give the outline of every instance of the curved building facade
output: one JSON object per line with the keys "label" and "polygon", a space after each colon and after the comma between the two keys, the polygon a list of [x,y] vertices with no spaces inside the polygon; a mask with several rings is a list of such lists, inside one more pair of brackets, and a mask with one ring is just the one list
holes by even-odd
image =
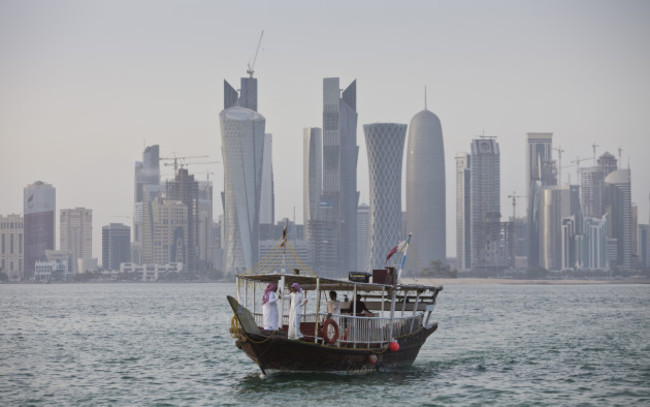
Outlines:
{"label": "curved building facade", "polygon": [[370,196],[369,215],[369,259],[368,266],[370,270],[384,267],[386,254],[400,241],[401,221],[401,174],[403,153],[407,124],[383,123],[363,125],[368,156]]}
{"label": "curved building facade", "polygon": [[446,257],[446,201],[444,153],[443,137],[440,120],[435,114],[425,109],[414,116],[409,126],[406,171],[406,189],[407,233],[413,234],[407,262],[407,269],[411,272],[419,272],[423,269],[431,266],[432,261],[445,261]]}
{"label": "curved building facade", "polygon": [[234,106],[221,111],[220,117],[224,171],[224,225],[223,272],[227,275],[233,275],[249,269],[258,262],[259,250],[259,221],[264,141],[265,118],[260,114],[250,109]]}

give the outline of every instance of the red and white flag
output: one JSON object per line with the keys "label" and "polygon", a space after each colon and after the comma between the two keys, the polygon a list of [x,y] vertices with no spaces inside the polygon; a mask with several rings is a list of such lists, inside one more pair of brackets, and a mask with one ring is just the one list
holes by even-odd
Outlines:
{"label": "red and white flag", "polygon": [[403,253],[406,248],[407,242],[405,239],[404,241],[402,241],[396,246],[390,250],[386,258],[386,262],[387,264],[389,260],[395,253],[400,252],[398,253]]}

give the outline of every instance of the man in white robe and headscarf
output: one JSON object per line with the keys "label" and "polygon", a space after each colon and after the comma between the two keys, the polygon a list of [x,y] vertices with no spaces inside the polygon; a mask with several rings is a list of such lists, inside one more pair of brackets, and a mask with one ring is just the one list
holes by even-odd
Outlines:
{"label": "man in white robe and headscarf", "polygon": [[280,297],[276,294],[277,288],[277,283],[270,283],[265,290],[262,300],[263,320],[263,328],[266,330],[278,330],[278,315],[277,302]]}
{"label": "man in white robe and headscarf", "polygon": [[288,339],[299,339],[303,336],[300,330],[300,324],[302,317],[303,307],[307,301],[304,297],[302,289],[298,283],[293,283],[290,288],[291,292],[291,303],[289,316]]}

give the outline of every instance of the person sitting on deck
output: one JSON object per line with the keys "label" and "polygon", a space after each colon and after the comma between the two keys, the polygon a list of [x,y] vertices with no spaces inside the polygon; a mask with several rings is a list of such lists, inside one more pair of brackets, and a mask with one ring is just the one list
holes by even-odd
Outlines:
{"label": "person sitting on deck", "polygon": [[265,290],[262,300],[263,322],[263,328],[266,330],[278,330],[278,315],[277,302],[280,297],[276,292],[278,287],[276,283],[270,283]]}
{"label": "person sitting on deck", "polygon": [[300,330],[300,323],[302,318],[303,306],[307,301],[303,295],[302,289],[298,283],[293,283],[290,288],[291,292],[291,303],[289,316],[288,337],[290,339],[298,339],[303,336]]}
{"label": "person sitting on deck", "polygon": [[369,310],[365,304],[360,298],[359,296],[355,295],[350,303],[349,307],[344,311],[351,314],[355,313],[355,303],[356,305],[356,316],[364,316],[371,317],[375,315]]}

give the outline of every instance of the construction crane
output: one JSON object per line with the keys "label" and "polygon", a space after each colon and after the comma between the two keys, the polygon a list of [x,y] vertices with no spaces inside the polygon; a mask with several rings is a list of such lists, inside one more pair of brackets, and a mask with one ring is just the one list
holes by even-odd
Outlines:
{"label": "construction crane", "polygon": [[[173,164],[166,163],[164,164],[165,166],[172,165],[174,166],[174,176],[176,175],[178,168],[178,161],[181,160],[200,158],[209,158],[209,156],[207,155],[189,156],[177,157],[174,152],[173,155],[172,157],[161,157],[160,156],[159,161],[173,161]],[[181,166],[183,165],[182,163]]]}
{"label": "construction crane", "polygon": [[573,160],[570,162],[576,165],[576,170],[577,180],[576,182],[580,183],[580,176],[579,178],[580,170],[580,162],[593,159],[591,158],[593,157],[585,158],[581,158],[578,156],[576,156],[576,160]]}
{"label": "construction crane", "polygon": [[259,51],[261,44],[262,38],[264,33],[263,29],[262,31],[258,42],[257,48],[251,64],[250,60],[248,64],[248,68],[246,72],[248,73],[250,78],[253,78],[255,64]]}
{"label": "construction crane", "polygon": [[516,198],[525,198],[528,196],[522,195],[517,195],[516,191],[513,191],[512,195],[507,196],[512,199],[513,212],[512,225],[512,260],[514,266],[516,255],[516,248],[517,244],[516,239]]}
{"label": "construction crane", "polygon": [[552,147],[552,149],[558,152],[558,175],[559,183],[561,186],[562,180],[562,176],[561,178],[562,170],[562,153],[565,151],[560,147],[562,146],[558,146],[558,148],[556,148]]}
{"label": "construction crane", "polygon": [[177,171],[179,167],[181,169],[186,167],[189,165],[207,165],[220,163],[220,161],[208,161],[192,162],[188,162],[184,161],[179,164],[177,162],[171,163],[166,163],[163,165],[168,166],[174,165],[174,169],[175,177],[178,173]]}
{"label": "construction crane", "polygon": [[596,151],[598,147],[601,147],[594,142],[592,145],[593,153],[593,157],[594,167],[596,164]]}

